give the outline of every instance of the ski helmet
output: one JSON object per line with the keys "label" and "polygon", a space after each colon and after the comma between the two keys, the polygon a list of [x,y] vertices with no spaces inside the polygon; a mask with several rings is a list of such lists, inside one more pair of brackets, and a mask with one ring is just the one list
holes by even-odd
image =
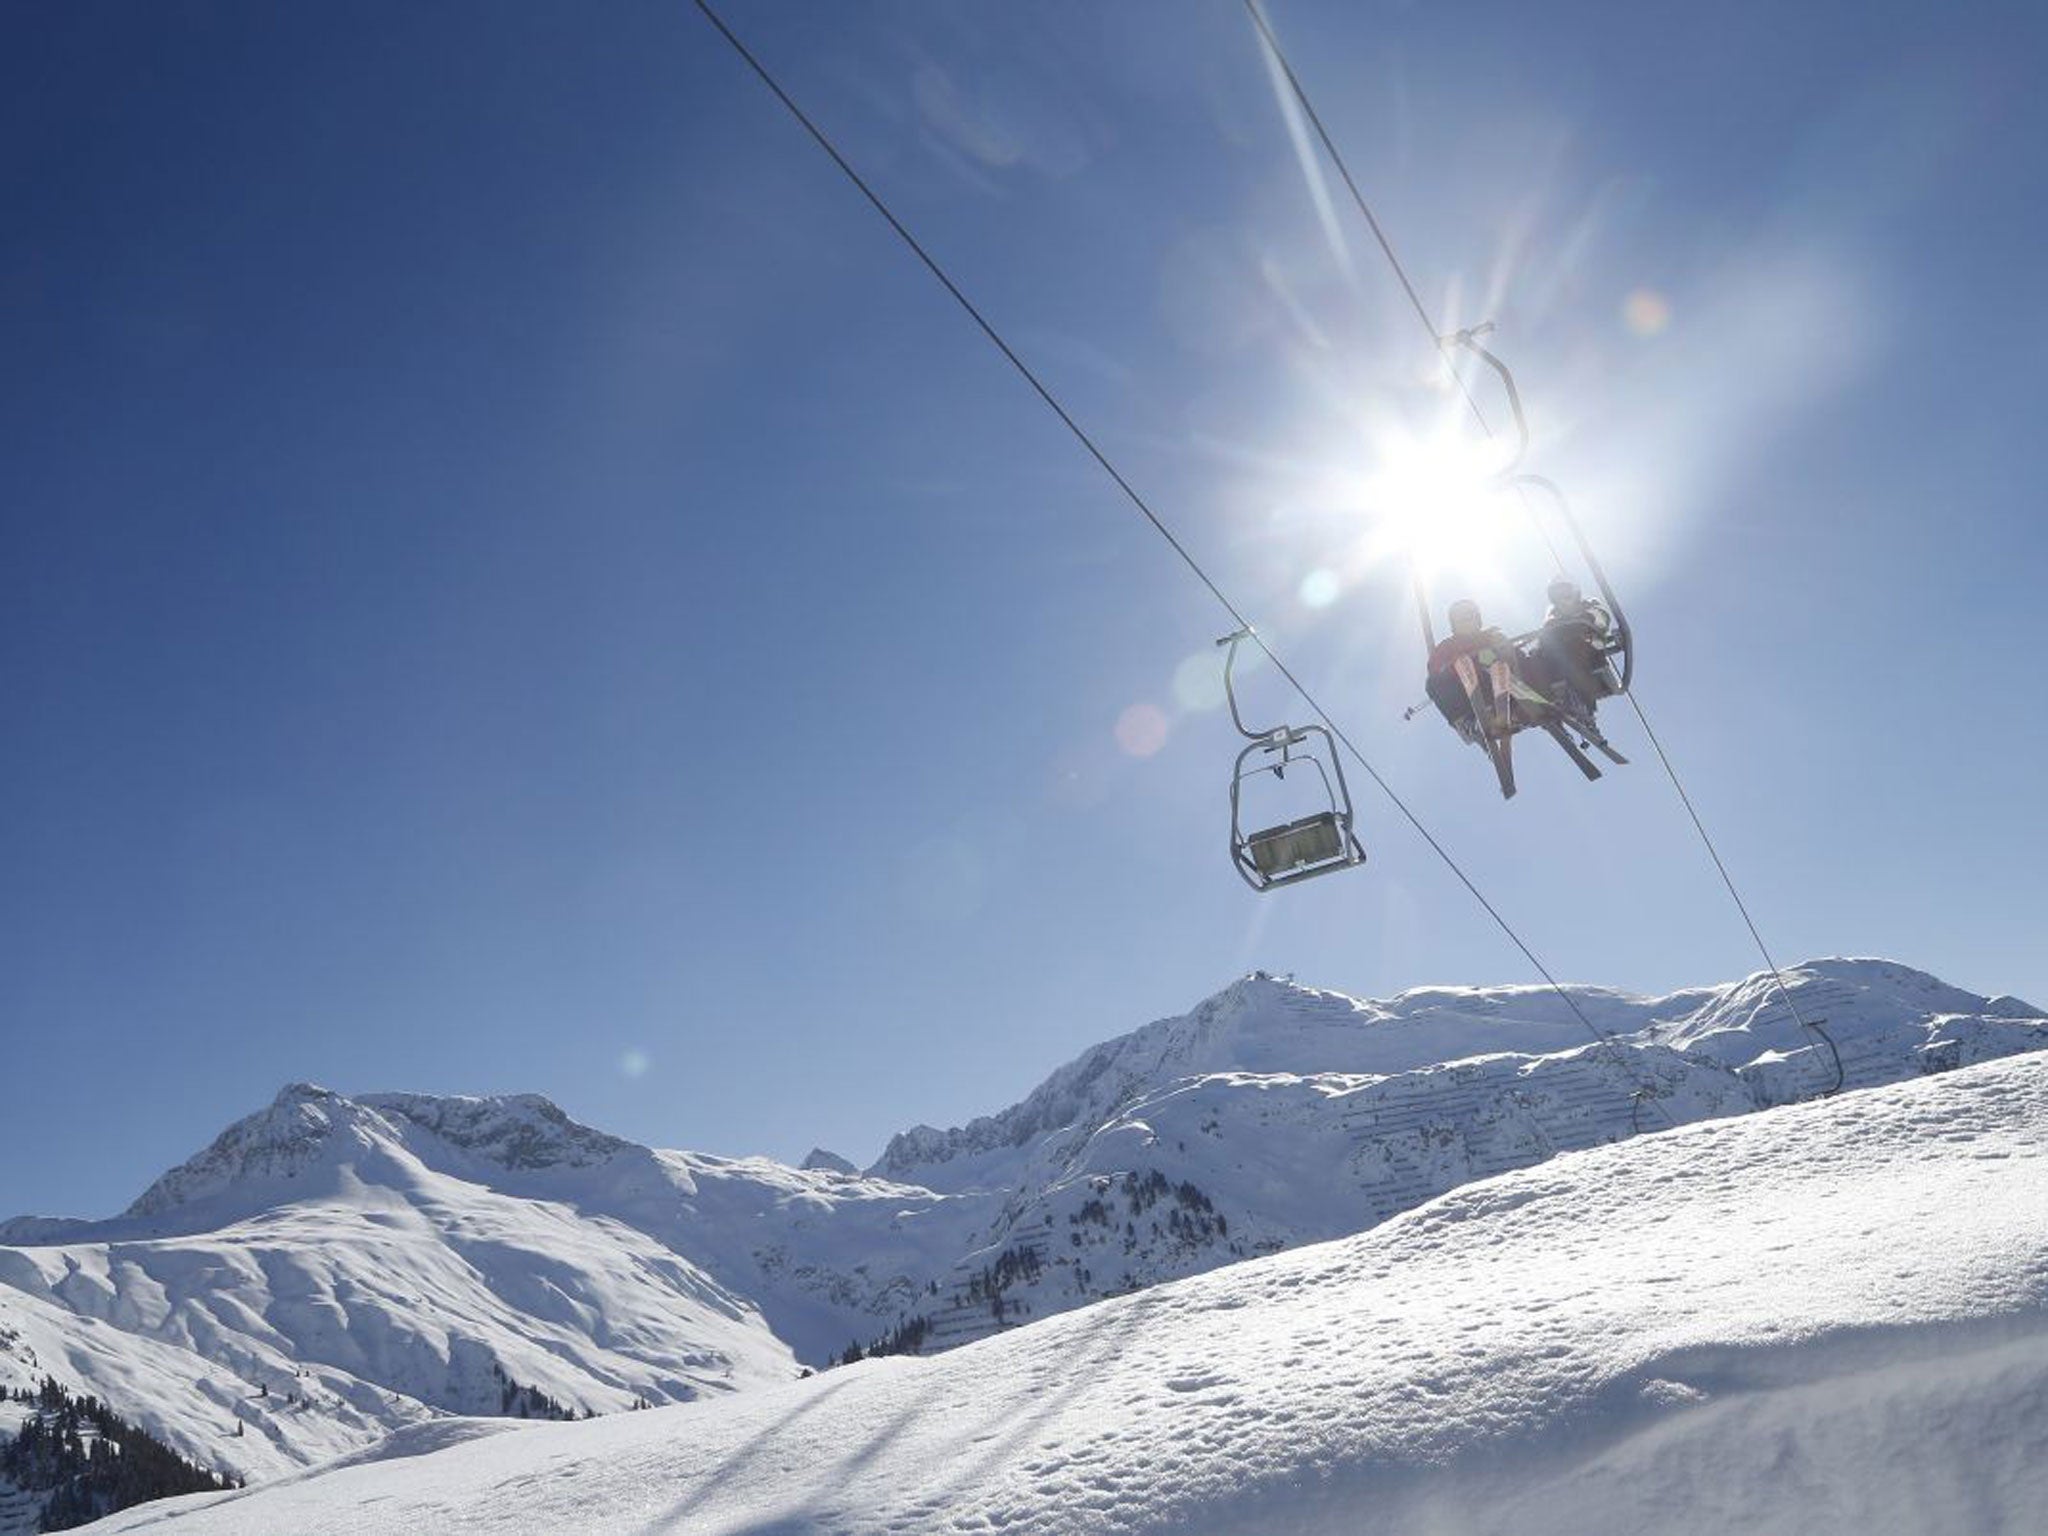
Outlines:
{"label": "ski helmet", "polygon": [[1459,599],[1449,605],[1448,616],[1452,632],[1459,635],[1474,635],[1484,626],[1479,606],[1471,599]]}

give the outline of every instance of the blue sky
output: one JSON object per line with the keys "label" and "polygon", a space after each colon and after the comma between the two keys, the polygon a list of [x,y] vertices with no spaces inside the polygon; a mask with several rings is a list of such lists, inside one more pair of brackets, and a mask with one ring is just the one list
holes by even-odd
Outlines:
{"label": "blue sky", "polygon": [[[690,7],[109,5],[15,9],[0,25],[9,217],[0,228],[0,679],[10,714],[0,757],[0,1038],[15,1156],[0,1173],[0,1210],[104,1215],[286,1081],[453,1092],[546,1091],[583,1119],[658,1144],[795,1157],[820,1142],[865,1161],[894,1128],[993,1111],[1088,1043],[1189,1005],[1253,965],[1354,992],[1529,979],[1525,965],[1369,784],[1356,785],[1369,868],[1260,901],[1227,869],[1222,798],[1234,739],[1213,704],[1214,605]],[[1292,4],[1273,19],[1433,308],[1498,322],[1538,431],[1530,463],[1571,488],[1641,634],[1641,693],[1781,957],[1883,952],[1979,990],[2047,998],[2033,615],[2048,562],[2039,450],[2044,23],[2025,6],[1806,7]],[[1401,709],[1420,695],[1420,652],[1400,566],[1377,557],[1355,487],[1443,410],[1426,339],[1348,211],[1323,220],[1243,10],[1228,4],[733,4],[728,17],[975,295],[1562,977],[1659,990],[1747,973],[1755,954],[1631,720],[1614,732],[1638,763],[1593,786],[1533,748],[1507,806],[1478,755]],[[1508,527],[1472,560],[1502,619],[1533,619],[1548,563]],[[1256,713],[1286,708],[1270,675],[1249,680]]]}

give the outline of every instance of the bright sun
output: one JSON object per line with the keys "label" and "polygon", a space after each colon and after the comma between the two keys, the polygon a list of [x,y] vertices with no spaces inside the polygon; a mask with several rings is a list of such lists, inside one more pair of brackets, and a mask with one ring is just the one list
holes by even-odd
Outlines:
{"label": "bright sun", "polygon": [[1500,446],[1446,430],[1427,438],[1390,431],[1375,432],[1368,451],[1373,468],[1350,485],[1346,498],[1365,521],[1362,555],[1372,561],[1410,560],[1425,583],[1450,579],[1490,586],[1499,580],[1498,556],[1513,544],[1516,531],[1514,501],[1498,480],[1503,455]]}

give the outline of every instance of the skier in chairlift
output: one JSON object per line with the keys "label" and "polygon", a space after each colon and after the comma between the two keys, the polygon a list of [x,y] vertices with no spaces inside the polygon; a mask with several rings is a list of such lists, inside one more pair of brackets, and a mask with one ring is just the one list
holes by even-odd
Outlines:
{"label": "skier in chairlift", "polygon": [[1527,660],[1536,664],[1527,669],[1542,690],[1555,696],[1561,687],[1570,691],[1562,700],[1568,711],[1591,717],[1598,700],[1620,692],[1620,684],[1608,659],[1614,628],[1613,618],[1600,602],[1586,598],[1576,583],[1560,575],[1547,587],[1548,611]]}
{"label": "skier in chairlift", "polygon": [[1479,688],[1489,708],[1494,708],[1490,678],[1495,663],[1506,662],[1513,694],[1535,697],[1518,676],[1523,658],[1500,629],[1485,624],[1479,606],[1470,599],[1459,599],[1448,606],[1449,635],[1435,646],[1428,660],[1427,690],[1430,698],[1463,740],[1477,743],[1481,738],[1472,700],[1459,676],[1456,665],[1462,658],[1471,657],[1478,671]]}

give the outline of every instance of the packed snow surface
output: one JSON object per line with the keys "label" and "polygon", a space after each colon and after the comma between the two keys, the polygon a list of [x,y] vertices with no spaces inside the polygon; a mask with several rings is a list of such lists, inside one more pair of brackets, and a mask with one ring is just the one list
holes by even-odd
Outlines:
{"label": "packed snow surface", "polygon": [[1571,1154],[1461,1188],[1368,1231],[1099,1303],[934,1358],[867,1361],[791,1385],[574,1425],[533,1425],[451,1445],[441,1425],[403,1432],[387,1459],[295,1475],[270,1487],[144,1507],[103,1527],[200,1535],[576,1531],[602,1536],[991,1536],[1436,1533],[1843,1532],[2032,1532],[2048,1509],[2048,1058],[2035,1053],[1767,1114],[1724,1119]]}

